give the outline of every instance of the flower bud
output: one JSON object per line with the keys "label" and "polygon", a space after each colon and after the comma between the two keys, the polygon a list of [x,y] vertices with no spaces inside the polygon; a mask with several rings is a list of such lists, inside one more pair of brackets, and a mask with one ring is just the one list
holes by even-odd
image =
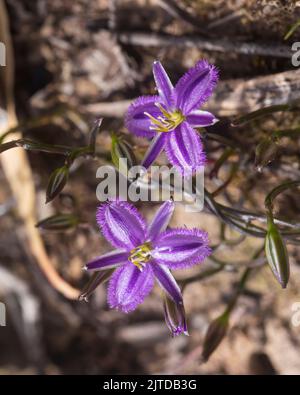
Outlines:
{"label": "flower bud", "polygon": [[78,224],[79,221],[77,217],[71,214],[57,214],[40,221],[36,224],[36,227],[38,227],[42,229],[53,231],[64,231],[70,229],[74,227]]}
{"label": "flower bud", "polygon": [[176,336],[182,333],[188,336],[188,332],[185,313],[184,306],[182,300],[180,303],[176,303],[165,294],[164,303],[164,311],[165,319],[166,323],[172,334],[172,336]]}
{"label": "flower bud", "polygon": [[94,273],[93,274],[88,282],[82,291],[79,297],[80,302],[81,301],[83,300],[87,302],[89,298],[89,297],[95,290],[98,286],[106,282],[111,276],[114,271],[114,269],[107,269],[109,270],[98,271]]}
{"label": "flower bud", "polygon": [[67,182],[69,174],[69,170],[67,166],[64,166],[55,170],[54,170],[49,179],[49,180],[46,192],[46,203],[47,203],[54,199],[63,189]]}
{"label": "flower bud", "polygon": [[96,141],[97,135],[100,129],[103,120],[102,118],[98,118],[100,119],[96,120],[92,129],[90,132],[89,141],[89,146],[92,151],[95,152],[96,145]]}
{"label": "flower bud", "polygon": [[217,348],[227,333],[229,321],[229,314],[227,311],[211,322],[206,333],[203,346],[202,357],[203,361],[207,361],[212,354]]}
{"label": "flower bud", "polygon": [[115,166],[115,167],[119,169],[120,173],[127,175],[128,170],[137,164],[137,161],[135,156],[128,142],[125,141],[121,138],[116,137],[118,136],[113,135],[112,138],[112,142],[111,155],[112,161]]}
{"label": "flower bud", "polygon": [[266,237],[265,242],[265,251],[268,263],[275,277],[282,287],[282,288],[286,288],[289,278],[290,271],[289,268],[289,258],[286,246],[284,241],[277,227],[274,223],[272,218],[269,215],[268,221],[268,225]]}
{"label": "flower bud", "polygon": [[278,149],[278,145],[274,139],[270,138],[264,138],[257,146],[255,152],[255,166],[258,171],[261,172],[263,168],[267,166],[269,163],[273,161],[277,153]]}

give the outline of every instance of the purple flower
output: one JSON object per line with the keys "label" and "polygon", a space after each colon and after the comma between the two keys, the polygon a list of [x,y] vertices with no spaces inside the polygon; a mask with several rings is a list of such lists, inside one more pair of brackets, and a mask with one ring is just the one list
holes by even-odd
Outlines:
{"label": "purple flower", "polygon": [[104,270],[116,268],[109,281],[108,292],[108,302],[109,306],[123,311],[127,313],[135,309],[141,303],[153,288],[155,279],[173,304],[173,308],[165,308],[165,314],[168,325],[174,334],[187,333],[183,301],[181,291],[170,270],[186,268],[202,262],[210,253],[207,233],[199,229],[166,229],[174,210],[174,203],[170,200],[165,202],[160,208],[148,226],[135,207],[125,201],[115,200],[101,205],[97,212],[97,220],[105,237],[116,250],[95,259],[86,265],[87,270]]}
{"label": "purple flower", "polygon": [[203,60],[199,62],[184,75],[174,87],[160,62],[156,61],[153,65],[153,72],[159,96],[144,96],[139,98],[129,107],[125,122],[129,131],[139,136],[154,138],[143,160],[142,165],[147,168],[151,165],[161,151],[165,149],[169,162],[177,168],[181,173],[190,174],[205,164],[206,159],[201,140],[194,128],[210,126],[218,121],[212,113],[198,109],[209,99],[218,79],[218,72],[214,66]]}

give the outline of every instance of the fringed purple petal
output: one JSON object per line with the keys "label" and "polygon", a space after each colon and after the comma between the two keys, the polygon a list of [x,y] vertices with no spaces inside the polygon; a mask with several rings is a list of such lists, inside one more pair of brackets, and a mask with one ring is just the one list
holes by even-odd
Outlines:
{"label": "fringed purple petal", "polygon": [[169,296],[175,303],[182,303],[182,294],[180,289],[175,279],[172,275],[170,271],[166,266],[159,263],[160,262],[153,261],[151,262],[151,266],[154,274],[159,284],[162,288]]}
{"label": "fringed purple petal", "polygon": [[108,303],[111,308],[115,308],[127,313],[134,310],[138,305],[142,303],[153,287],[154,283],[154,279],[151,267],[151,265],[147,264],[142,272],[135,266],[131,262],[117,269],[111,277],[108,288]]}
{"label": "fringed purple petal", "polygon": [[108,253],[94,259],[87,264],[86,267],[87,270],[104,270],[117,267],[127,262],[128,260],[128,251],[127,251],[123,249],[119,249]]}
{"label": "fringed purple petal", "polygon": [[153,64],[153,73],[156,84],[157,89],[159,95],[166,106],[171,107],[172,105],[174,88],[165,70],[162,65],[159,61],[155,61]]}
{"label": "fringed purple petal", "polygon": [[190,112],[188,116],[186,116],[186,121],[193,127],[205,127],[210,126],[215,124],[219,120],[211,113],[206,111],[198,110],[192,110],[194,111]]}
{"label": "fringed purple petal", "polygon": [[105,238],[116,248],[125,248],[127,251],[132,249],[144,242],[146,226],[144,221],[138,211],[133,205],[124,201],[116,200],[114,201],[110,201],[102,205],[98,208],[96,218]]}
{"label": "fringed purple petal", "polygon": [[156,159],[160,153],[163,149],[167,140],[167,133],[157,133],[157,134],[153,139],[151,142],[149,147],[142,161],[141,165],[148,169]]}
{"label": "fringed purple petal", "polygon": [[148,225],[147,239],[154,241],[160,234],[161,232],[165,231],[173,214],[175,206],[174,202],[171,200],[169,200],[162,204],[156,213],[149,226]]}
{"label": "fringed purple petal", "polygon": [[214,65],[210,65],[206,60],[200,61],[183,76],[178,82],[175,87],[176,103],[177,107],[182,110],[185,115],[188,115],[191,110],[198,109],[209,98],[218,80],[218,72]]}
{"label": "fringed purple petal", "polygon": [[177,170],[187,176],[193,173],[205,164],[206,160],[205,154],[203,150],[203,146],[198,133],[186,122],[181,123],[174,131],[169,133],[170,135],[166,143],[165,149],[167,156],[169,160],[172,165],[176,166]]}
{"label": "fringed purple petal", "polygon": [[142,137],[146,137],[150,138],[155,136],[156,132],[151,130],[150,131],[151,122],[149,117],[145,113],[145,112],[150,114],[156,118],[161,114],[159,109],[155,105],[156,102],[161,102],[160,96],[142,96],[135,100],[130,106],[127,112],[125,119],[125,125],[130,132],[138,136]]}
{"label": "fringed purple petal", "polygon": [[203,262],[206,257],[210,255],[211,251],[209,244],[208,236],[206,232],[196,228],[192,229],[183,228],[181,229],[173,229],[167,230],[154,242],[152,256],[157,262],[162,263],[172,269],[180,269],[187,268],[200,263]]}

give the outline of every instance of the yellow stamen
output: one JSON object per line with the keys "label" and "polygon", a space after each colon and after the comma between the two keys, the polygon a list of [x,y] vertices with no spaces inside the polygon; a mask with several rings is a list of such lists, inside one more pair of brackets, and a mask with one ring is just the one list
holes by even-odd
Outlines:
{"label": "yellow stamen", "polygon": [[152,116],[152,115],[146,112],[144,114],[150,118],[152,124],[150,127],[151,130],[154,130],[158,132],[169,132],[173,130],[182,123],[185,119],[185,117],[180,110],[175,110],[171,112],[168,112],[160,103],[156,103],[156,105],[160,110],[163,116],[160,116],[156,118]]}
{"label": "yellow stamen", "polygon": [[135,248],[130,251],[130,254],[128,259],[141,271],[142,271],[145,264],[146,263],[151,259],[151,253],[152,247],[150,242],[145,242],[145,243]]}

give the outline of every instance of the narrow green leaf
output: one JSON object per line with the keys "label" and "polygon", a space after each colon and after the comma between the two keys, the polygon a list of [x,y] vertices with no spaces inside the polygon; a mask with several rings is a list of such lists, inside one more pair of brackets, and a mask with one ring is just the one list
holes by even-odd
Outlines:
{"label": "narrow green leaf", "polygon": [[300,19],[295,23],[293,24],[287,32],[284,37],[284,40],[288,40],[295,32],[300,26]]}
{"label": "narrow green leaf", "polygon": [[4,152],[12,148],[16,148],[17,146],[16,141],[11,141],[0,145],[0,155],[3,151]]}
{"label": "narrow green leaf", "polygon": [[0,153],[3,152],[8,149],[20,147],[26,150],[44,152],[55,154],[66,155],[70,154],[74,149],[71,147],[64,146],[60,145],[53,145],[42,143],[37,141],[24,138],[20,139],[11,141],[0,145]]}

